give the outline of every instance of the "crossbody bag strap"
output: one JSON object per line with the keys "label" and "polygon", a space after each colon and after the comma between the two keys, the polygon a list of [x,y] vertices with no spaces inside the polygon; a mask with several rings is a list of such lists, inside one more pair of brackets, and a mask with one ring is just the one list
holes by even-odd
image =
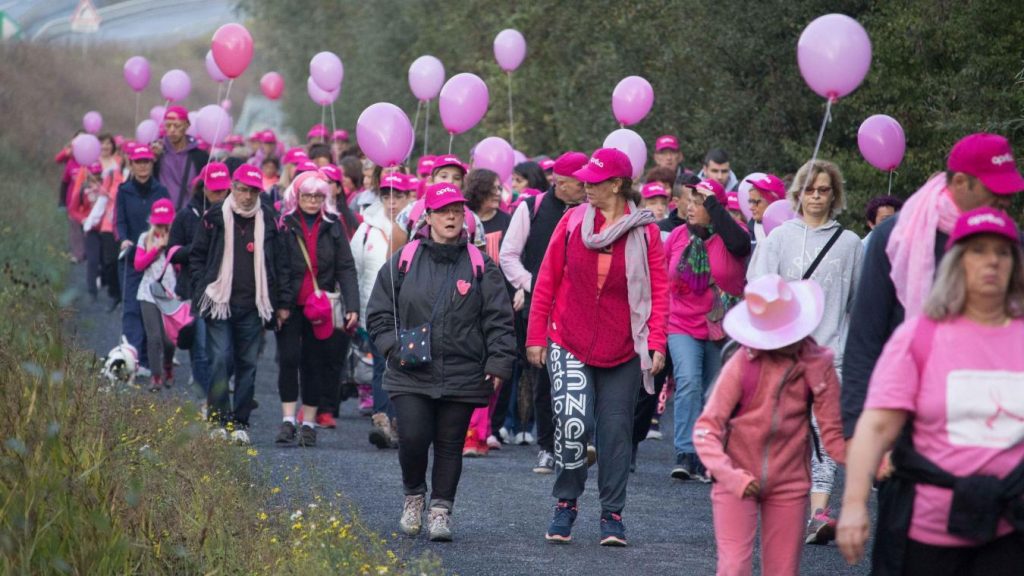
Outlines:
{"label": "crossbody bag strap", "polygon": [[314,288],[316,292],[320,292],[318,284],[305,243],[303,239],[295,236],[301,251],[308,270],[310,273]]}
{"label": "crossbody bag strap", "polygon": [[841,225],[831,237],[801,278],[804,280],[810,279],[813,273],[829,251],[841,235],[844,229]]}

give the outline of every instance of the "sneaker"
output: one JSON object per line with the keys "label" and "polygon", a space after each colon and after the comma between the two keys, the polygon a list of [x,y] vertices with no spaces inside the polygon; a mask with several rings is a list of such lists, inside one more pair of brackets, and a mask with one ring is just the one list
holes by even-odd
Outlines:
{"label": "sneaker", "polygon": [[369,433],[369,442],[373,445],[382,450],[397,447],[397,441],[393,435],[389,419],[385,413],[377,413],[372,416],[373,426]]}
{"label": "sneaker", "polygon": [[497,440],[499,439],[493,435],[489,435],[486,441],[486,444],[490,450],[500,450],[502,445],[501,441]]}
{"label": "sneaker", "polygon": [[316,416],[316,425],[322,428],[334,429],[337,428],[337,423],[335,419],[332,414],[328,413],[321,413]]}
{"label": "sneaker", "polygon": [[601,533],[600,545],[605,546],[623,547],[628,545],[626,538],[624,525],[620,514],[609,512],[602,512],[600,523]]}
{"label": "sneaker", "polygon": [[587,464],[588,468],[592,466],[597,462],[598,458],[598,454],[596,448],[593,444],[588,443],[587,448]]}
{"label": "sneaker", "polygon": [[516,445],[526,445],[525,437],[524,433],[521,432],[514,435],[512,444],[513,443]]}
{"label": "sneaker", "polygon": [[154,376],[151,380],[151,385],[150,383],[149,391],[153,393],[159,392],[163,387],[163,383],[162,379],[158,376]]}
{"label": "sneaker", "polygon": [[699,456],[695,456],[694,460],[696,463],[693,479],[694,479],[702,483],[708,484],[712,482],[712,478],[707,469],[700,460]]}
{"label": "sneaker", "polygon": [[462,451],[462,456],[465,458],[475,458],[481,456],[476,438],[474,433],[470,431],[465,439],[464,447]]}
{"label": "sneaker", "polygon": [[510,433],[507,428],[501,427],[499,430],[498,435],[502,443],[507,444],[512,444],[512,437]]}
{"label": "sneaker", "polygon": [[227,441],[229,437],[226,428],[218,426],[210,431],[209,436],[212,440],[223,441]]}
{"label": "sneaker", "polygon": [[236,429],[231,433],[230,437],[232,442],[236,444],[243,445],[251,445],[251,440],[246,430],[242,429]]}
{"label": "sneaker", "polygon": [[369,385],[363,385],[358,385],[359,405],[359,413],[363,416],[371,416],[373,413],[373,406],[372,387]]}
{"label": "sneaker", "polygon": [[671,472],[671,477],[675,479],[682,480],[696,479],[696,455],[691,453],[682,453],[676,455],[676,463]]}
{"label": "sneaker", "polygon": [[278,444],[291,444],[295,442],[297,434],[297,432],[295,424],[289,421],[283,421],[280,426],[278,435],[274,441]]}
{"label": "sneaker", "polygon": [[655,418],[656,419],[652,419],[650,427],[645,439],[652,440],[663,440],[663,435],[660,429],[660,424],[659,420]]}
{"label": "sneaker", "polygon": [[307,424],[301,425],[298,441],[298,446],[303,447],[315,447],[317,438],[317,432],[315,427]]}
{"label": "sneaker", "polygon": [[450,510],[439,507],[431,507],[428,516],[428,535],[430,541],[441,542],[452,542],[451,519]]}
{"label": "sneaker", "polygon": [[545,537],[548,542],[557,543],[568,543],[572,541],[571,532],[578,513],[578,509],[575,501],[565,500],[559,500],[556,505],[552,519]]}
{"label": "sneaker", "polygon": [[539,451],[537,464],[533,468],[533,472],[539,474],[552,474],[554,471],[555,461],[552,453],[542,449]]}
{"label": "sneaker", "polygon": [[523,437],[524,445],[531,445],[535,444],[535,439],[533,435],[529,432],[525,432],[524,434],[523,432]]}
{"label": "sneaker", "polygon": [[831,541],[835,539],[836,529],[836,521],[832,518],[830,508],[823,509],[819,508],[814,513],[808,522],[805,534],[805,544],[820,545],[826,545]]}
{"label": "sneaker", "polygon": [[138,366],[136,373],[138,377],[143,378],[148,378],[152,376],[151,371],[147,367],[143,366]]}
{"label": "sneaker", "polygon": [[412,536],[418,535],[422,527],[422,516],[425,506],[425,496],[421,494],[417,495],[407,495],[405,498],[402,515],[400,521],[400,530],[407,535]]}

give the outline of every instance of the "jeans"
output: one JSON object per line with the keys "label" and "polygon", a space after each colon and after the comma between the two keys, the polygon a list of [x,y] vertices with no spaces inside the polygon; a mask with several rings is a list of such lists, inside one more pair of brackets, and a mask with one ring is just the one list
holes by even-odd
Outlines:
{"label": "jeans", "polygon": [[[210,390],[211,371],[210,362],[207,346],[207,329],[206,320],[200,316],[194,315],[195,331],[193,345],[189,351],[193,380],[202,392],[202,397],[207,397]],[[198,313],[193,309],[193,315]],[[229,367],[228,373],[232,372]]]}
{"label": "jeans", "polygon": [[127,251],[125,258],[119,262],[119,276],[124,279],[123,286],[122,333],[130,345],[134,347],[139,355],[139,364],[148,368],[150,364],[146,347],[146,337],[140,308],[137,296],[142,277],[142,273],[135,271],[134,266],[127,263],[134,261],[134,247]]}
{"label": "jeans", "polygon": [[375,413],[384,413],[390,418],[394,418],[395,414],[395,410],[388,394],[383,388],[383,377],[387,367],[387,359],[379,351],[374,344],[372,339],[367,335],[366,340],[373,358],[373,374],[372,379],[373,409]]}
{"label": "jeans", "polygon": [[[208,402],[210,418],[223,425],[233,421],[240,428],[248,427],[249,416],[252,409],[256,372],[263,322],[256,308],[242,309],[231,307],[230,317],[222,320],[207,319],[207,341],[212,373]],[[228,384],[228,360],[234,361],[235,385],[233,407]]]}
{"label": "jeans", "polygon": [[95,297],[98,293],[97,281],[101,276],[103,265],[102,242],[99,230],[92,230],[85,234],[86,278],[86,285],[87,293]]}
{"label": "jeans", "polygon": [[462,470],[462,451],[472,413],[476,406],[472,404],[428,397],[414,394],[401,394],[391,397],[399,422],[399,458],[405,495],[418,495],[427,493],[426,474],[430,447],[433,443],[433,468],[431,474],[433,489],[430,499],[430,507],[442,507],[451,511]]}
{"label": "jeans", "polygon": [[717,377],[721,367],[721,353],[719,348],[713,341],[697,339],[683,334],[669,334],[668,346],[672,359],[676,387],[674,397],[674,446],[676,454],[695,453],[692,437],[694,425],[702,410],[704,402],[711,385]]}
{"label": "jeans", "polygon": [[602,511],[621,513],[625,503],[632,449],[633,418],[641,382],[640,358],[636,357],[615,367],[601,368],[586,365],[558,344],[550,343],[547,364],[550,377],[554,413],[556,421],[554,430],[555,482],[552,495],[559,499],[576,499],[583,493],[588,475],[587,458],[587,444],[596,436],[596,447],[601,460],[598,469],[598,485]]}

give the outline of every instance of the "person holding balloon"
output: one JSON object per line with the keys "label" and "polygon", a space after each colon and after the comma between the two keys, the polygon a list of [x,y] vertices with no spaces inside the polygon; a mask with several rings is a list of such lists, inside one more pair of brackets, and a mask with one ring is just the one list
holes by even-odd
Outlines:
{"label": "person holding balloon", "polygon": [[[845,207],[844,182],[838,167],[832,162],[817,160],[804,164],[798,171],[789,190],[789,200],[795,204],[798,217],[784,222],[757,245],[747,273],[748,282],[767,274],[778,274],[788,281],[815,279],[825,294],[825,309],[823,319],[812,333],[815,342],[832,350],[837,371],[842,380],[842,362],[850,320],[849,315],[861,271],[862,243],[856,234],[843,228],[835,219]],[[822,449],[820,457],[812,457],[811,517],[808,522],[805,539],[808,544],[826,544],[835,537],[835,521],[828,505],[838,467],[826,451]],[[816,419],[812,418],[815,434],[820,435]]]}
{"label": "person holding balloon", "polygon": [[186,134],[190,124],[187,110],[180,106],[171,106],[166,111],[164,117],[164,127],[167,135],[154,146],[154,154],[158,157],[154,170],[156,177],[168,191],[176,210],[180,210],[189,202],[189,183],[209,161],[209,154],[200,149],[196,140]]}

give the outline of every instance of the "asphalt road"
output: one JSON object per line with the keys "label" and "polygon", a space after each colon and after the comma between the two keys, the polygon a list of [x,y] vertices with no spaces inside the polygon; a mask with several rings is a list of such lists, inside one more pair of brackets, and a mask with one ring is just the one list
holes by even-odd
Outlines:
{"label": "asphalt road", "polygon": [[[316,449],[278,448],[273,442],[280,419],[273,337],[269,335],[258,371],[256,395],[261,407],[254,413],[252,435],[268,481],[283,488],[282,496],[296,509],[308,502],[309,487],[326,494],[340,492],[351,502],[364,522],[384,537],[399,555],[417,555],[425,552],[439,556],[447,573],[471,576],[555,574],[714,574],[716,559],[708,485],[671,480],[668,473],[674,456],[670,440],[642,442],[637,471],[631,476],[624,519],[630,544],[629,548],[604,548],[598,545],[600,508],[596,495],[596,468],[582,497],[572,545],[549,545],[543,538],[554,502],[550,495],[552,477],[533,474],[531,470],[537,452],[534,447],[508,446],[481,459],[466,459],[453,518],[455,541],[447,544],[429,543],[424,535],[413,539],[396,533],[403,500],[397,451],[380,451],[368,444],[369,418],[359,416],[353,401],[345,402],[337,430],[321,430]],[[120,316],[106,312],[108,303],[103,295],[97,304],[80,298],[76,318],[80,344],[102,356],[119,340]],[[868,574],[867,566],[847,567],[834,544],[826,547],[804,547],[801,574],[839,576]],[[183,365],[177,372],[179,389],[187,379],[188,354],[178,353]],[[82,286],[84,270],[79,265],[72,276]]]}

